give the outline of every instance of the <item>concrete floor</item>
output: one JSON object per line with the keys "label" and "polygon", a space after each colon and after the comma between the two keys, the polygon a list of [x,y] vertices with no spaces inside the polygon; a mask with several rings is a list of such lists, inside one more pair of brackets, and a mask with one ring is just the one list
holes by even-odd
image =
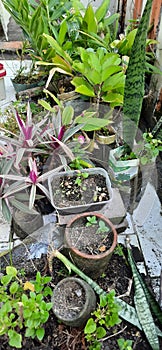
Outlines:
{"label": "concrete floor", "polygon": [[[161,205],[155,190],[153,186],[149,182],[143,196],[134,212],[132,216],[128,215],[127,217],[129,225],[128,229],[123,233],[119,235],[119,242],[124,242],[125,236],[129,234],[132,244],[141,249],[144,257],[144,261],[141,265],[142,265],[142,269],[146,266],[150,276],[156,288],[157,299],[159,298],[160,284],[160,276],[162,268],[162,217],[160,214]],[[6,107],[10,102],[15,100],[15,92],[10,78],[14,76],[16,70],[19,66],[19,62],[12,60],[4,60],[3,63],[7,73],[6,77],[4,78],[5,82],[6,98],[0,101],[0,111],[3,112]],[[8,247],[9,247],[8,239],[9,237],[9,227],[0,216],[0,252]],[[29,65],[29,60],[23,63]],[[16,244],[19,244],[19,240],[16,240]]]}

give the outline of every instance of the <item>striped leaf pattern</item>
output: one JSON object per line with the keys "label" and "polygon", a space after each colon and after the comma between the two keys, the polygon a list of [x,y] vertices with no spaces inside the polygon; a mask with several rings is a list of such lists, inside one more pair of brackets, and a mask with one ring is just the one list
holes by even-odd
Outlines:
{"label": "striped leaf pattern", "polygon": [[135,306],[139,321],[145,334],[147,339],[153,350],[160,350],[159,346],[159,342],[158,338],[155,324],[152,316],[146,296],[145,292],[143,288],[138,275],[136,266],[132,257],[131,249],[127,247],[128,253],[128,259],[131,267],[134,280],[135,293],[134,300]]}
{"label": "striped leaf pattern", "polygon": [[152,0],[147,0],[146,6],[138,28],[132,48],[128,66],[126,76],[124,95],[123,110],[123,135],[124,141],[132,150],[134,143],[138,126],[141,111],[143,98],[144,94],[145,74],[146,52],[146,44],[147,32],[149,23],[149,19],[152,5]]}

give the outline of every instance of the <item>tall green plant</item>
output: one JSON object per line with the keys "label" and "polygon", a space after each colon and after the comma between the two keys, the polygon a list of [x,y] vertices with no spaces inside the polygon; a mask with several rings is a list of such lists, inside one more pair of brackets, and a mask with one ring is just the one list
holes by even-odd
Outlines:
{"label": "tall green plant", "polygon": [[147,32],[149,23],[149,19],[152,5],[152,0],[147,0],[147,1],[137,32],[133,44],[130,57],[128,66],[127,71],[124,94],[123,111],[123,135],[124,141],[132,150],[136,135],[141,111],[144,94],[145,75],[146,55],[146,44]]}

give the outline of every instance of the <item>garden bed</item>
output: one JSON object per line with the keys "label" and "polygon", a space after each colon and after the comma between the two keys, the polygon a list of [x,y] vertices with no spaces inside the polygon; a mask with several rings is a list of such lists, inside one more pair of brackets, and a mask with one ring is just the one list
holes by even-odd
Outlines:
{"label": "garden bed", "polygon": [[[23,337],[23,350],[29,350],[27,349],[38,350],[85,350],[89,349],[89,345],[86,342],[84,334],[84,327],[80,328],[75,328],[63,325],[64,324],[59,323],[51,310],[50,313],[50,318],[44,326],[45,330],[45,336],[41,342],[35,339],[27,338]],[[113,255],[109,263],[108,268],[105,274],[99,277],[96,281],[104,290],[108,292],[113,288],[116,292],[116,296],[123,295],[128,291],[131,284],[132,276],[130,268],[127,262],[126,255],[121,255],[119,249]],[[133,350],[151,350],[151,349],[143,333],[134,327],[124,321],[123,321],[118,325],[107,330],[107,333],[102,342],[102,349],[105,350],[109,349],[114,350],[118,350],[117,339],[122,338],[134,341],[132,345]],[[52,287],[58,283],[63,278],[68,276],[68,271],[60,261],[54,258],[53,263],[53,276],[51,284]],[[35,265],[42,273],[46,272],[49,276],[49,271],[47,270],[46,257],[45,255],[40,259],[33,260]],[[5,336],[0,337],[0,350],[14,350],[17,349],[9,346],[6,335]],[[121,298],[131,305],[133,305],[133,288],[131,288],[130,295]],[[35,273],[33,271],[33,277],[30,272],[29,278],[31,279],[35,277]],[[162,346],[162,339],[159,338],[161,348]],[[22,329],[21,334],[25,333]],[[149,280],[147,280],[147,281],[149,285]]]}

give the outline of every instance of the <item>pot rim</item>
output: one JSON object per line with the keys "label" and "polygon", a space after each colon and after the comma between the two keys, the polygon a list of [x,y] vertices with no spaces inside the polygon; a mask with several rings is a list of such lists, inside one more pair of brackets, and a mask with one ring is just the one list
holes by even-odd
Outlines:
{"label": "pot rim", "polygon": [[[70,248],[72,252],[76,253],[77,255],[87,259],[96,260],[98,260],[106,256],[111,254],[114,250],[117,244],[117,232],[114,225],[113,225],[111,221],[102,214],[95,212],[84,212],[86,213],[81,213],[76,215],[72,218],[69,221],[66,226],[65,231],[65,240],[67,243],[67,248]],[[94,216],[94,215],[106,222],[110,227],[112,231],[113,235],[113,242],[110,248],[111,249],[106,250],[106,252],[98,254],[93,254],[93,255],[82,252],[76,248],[72,246],[71,245],[69,239],[68,230],[72,224],[74,222],[78,219],[82,217],[89,216]]]}
{"label": "pot rim", "polygon": [[[76,316],[72,318],[60,316],[59,313],[60,312],[54,311],[55,315],[63,321],[70,321],[75,322],[73,321],[78,320],[78,317],[82,317],[82,316],[87,308],[89,304],[88,294],[88,290],[86,289],[88,288],[89,289],[91,288],[93,292],[94,292],[92,288],[87,282],[82,279],[77,277],[71,276],[72,277],[67,277],[58,282],[55,288],[57,289],[58,288],[64,283],[66,283],[66,281],[74,281],[79,284],[84,291],[85,293],[85,302],[81,311],[78,312]],[[51,300],[54,307],[54,291]],[[95,296],[95,293],[94,294]],[[86,287],[87,286],[87,288]]]}

